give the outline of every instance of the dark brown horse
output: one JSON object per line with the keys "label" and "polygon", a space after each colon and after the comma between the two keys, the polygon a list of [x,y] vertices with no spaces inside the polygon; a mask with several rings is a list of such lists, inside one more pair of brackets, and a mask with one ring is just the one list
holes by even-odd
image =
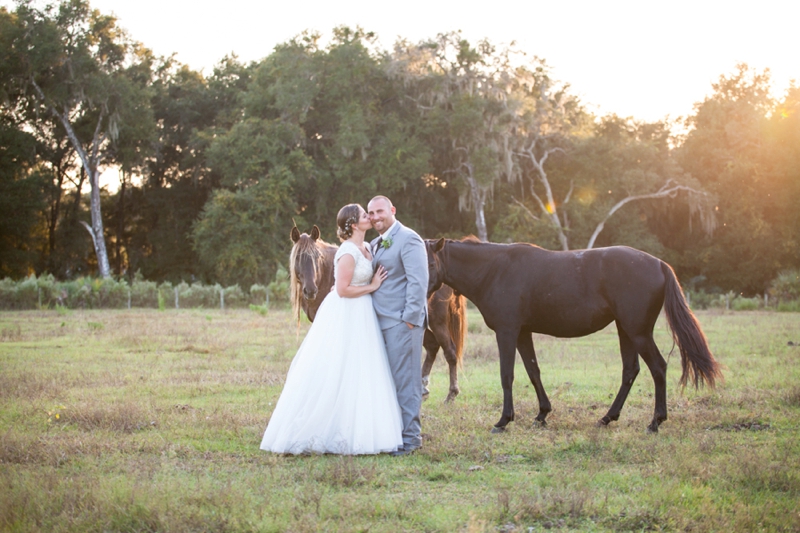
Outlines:
{"label": "dark brown horse", "polygon": [[[430,295],[428,301],[428,328],[425,332],[423,344],[426,350],[426,358],[422,367],[423,397],[427,398],[429,394],[428,387],[431,369],[440,347],[449,366],[450,388],[445,402],[451,402],[460,392],[458,384],[458,368],[461,364],[467,327],[465,297],[455,294],[451,287],[444,286]],[[312,323],[324,298],[334,285],[333,259],[338,248],[321,240],[319,228],[315,224],[310,234],[302,233],[294,226],[290,235],[294,245],[291,251],[290,260],[291,298],[295,319],[299,321],[301,308]]]}
{"label": "dark brown horse", "polygon": [[533,344],[532,332],[567,338],[584,336],[602,329],[614,320],[617,327],[623,366],[621,387],[608,412],[598,423],[603,426],[617,420],[633,383],[640,370],[637,353],[649,368],[655,385],[655,412],[648,430],[654,433],[667,417],[666,390],[666,363],[653,339],[653,329],[663,305],[675,341],[680,350],[683,373],[679,382],[684,386],[690,380],[696,387],[704,382],[713,387],[716,379],[722,379],[721,368],[712,355],[700,326],[687,304],[672,268],[662,261],[646,253],[624,246],[576,251],[549,251],[530,244],[490,244],[469,238],[462,241],[444,240],[426,241],[429,266],[429,295],[445,283],[471,300],[479,309],[488,327],[495,331],[499,352],[501,380],[504,396],[502,415],[492,431],[502,431],[515,416],[512,393],[515,354],[518,350],[539,401],[538,422],[543,426],[551,405],[542,384]]}

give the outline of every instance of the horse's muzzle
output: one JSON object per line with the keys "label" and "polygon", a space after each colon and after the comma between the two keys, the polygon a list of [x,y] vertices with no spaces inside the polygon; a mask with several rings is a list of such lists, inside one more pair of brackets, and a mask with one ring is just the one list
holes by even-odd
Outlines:
{"label": "horse's muzzle", "polygon": [[316,289],[314,290],[303,289],[303,294],[306,300],[314,300],[316,297],[318,292]]}

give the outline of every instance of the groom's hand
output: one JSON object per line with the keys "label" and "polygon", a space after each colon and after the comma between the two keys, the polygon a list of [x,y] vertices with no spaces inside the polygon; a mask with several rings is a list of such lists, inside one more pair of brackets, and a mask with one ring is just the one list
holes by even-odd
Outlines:
{"label": "groom's hand", "polygon": [[414,325],[410,323],[406,322],[406,326],[407,325],[409,329],[413,329],[414,327]]}

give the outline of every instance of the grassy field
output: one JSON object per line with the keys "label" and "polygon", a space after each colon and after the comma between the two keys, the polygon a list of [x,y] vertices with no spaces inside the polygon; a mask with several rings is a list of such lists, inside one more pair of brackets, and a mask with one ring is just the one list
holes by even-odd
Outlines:
{"label": "grassy field", "polygon": [[[518,531],[800,531],[800,331],[798,313],[744,312],[702,312],[698,315],[718,360],[725,365],[725,382],[715,390],[679,390],[680,356],[673,352],[668,377],[669,418],[656,436],[644,432],[653,412],[653,383],[644,365],[618,422],[605,429],[593,425],[608,409],[622,376],[614,327],[578,340],[535,338],[543,379],[554,408],[546,428],[531,427],[539,405],[520,363],[517,367],[515,394],[517,418],[503,435],[488,432],[500,416],[502,397],[494,337],[472,311],[460,395],[453,404],[442,404],[447,392],[446,366],[441,357],[433,369],[431,398],[423,406],[424,449],[409,457],[272,456],[257,448],[294,353],[308,325],[296,329],[287,312],[189,310],[169,310],[0,312],[0,531]],[[657,328],[657,341],[666,358],[673,344],[662,319]]]}

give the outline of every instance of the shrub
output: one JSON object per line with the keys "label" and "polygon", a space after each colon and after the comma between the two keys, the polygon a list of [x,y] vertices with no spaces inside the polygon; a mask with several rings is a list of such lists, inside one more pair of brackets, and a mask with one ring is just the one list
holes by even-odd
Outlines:
{"label": "shrub", "polygon": [[792,301],[782,301],[778,303],[777,307],[777,311],[784,312],[800,312],[800,300],[796,300]]}
{"label": "shrub", "polygon": [[726,306],[725,295],[722,295],[716,292],[709,293],[702,289],[698,290],[687,290],[685,293],[690,305],[694,309],[703,309],[724,307]]}
{"label": "shrub", "polygon": [[146,281],[135,278],[130,287],[130,297],[131,307],[153,308],[157,308],[158,304],[158,287],[156,282],[150,281]]}
{"label": "shrub", "polygon": [[164,310],[167,308],[174,308],[175,298],[174,289],[171,282],[165,281],[158,285],[157,290],[157,301],[159,310]]}
{"label": "shrub", "polygon": [[185,282],[182,282],[175,287],[178,289],[179,297],[179,304],[181,308],[211,308],[219,306],[219,301],[218,292],[213,285],[205,286],[201,282],[196,282],[190,285]]}
{"label": "shrub", "polygon": [[35,275],[31,275],[20,282],[17,287],[16,295],[18,308],[23,309],[35,309],[38,303],[38,297],[39,291]]}
{"label": "shrub", "polygon": [[771,283],[769,291],[770,294],[782,301],[788,300],[792,301],[800,299],[800,269],[782,271]]}
{"label": "shrub", "polygon": [[762,301],[759,297],[750,298],[740,297],[735,297],[731,302],[731,308],[736,311],[755,310],[759,309],[761,305]]}
{"label": "shrub", "polygon": [[51,275],[43,275],[37,279],[35,275],[17,281],[7,278],[0,280],[0,309],[11,310],[21,310],[42,308],[73,309],[124,308],[128,307],[174,309],[176,290],[178,295],[178,308],[220,308],[220,291],[224,294],[225,308],[245,308],[251,305],[265,306],[268,292],[271,302],[288,302],[288,281],[284,269],[269,286],[255,285],[246,293],[237,285],[224,288],[220,285],[189,284],[185,282],[174,285],[169,282],[158,283],[144,280],[138,272],[130,284],[123,280],[83,277],[72,280],[58,281]]}
{"label": "shrub", "polygon": [[249,304],[249,298],[244,293],[238,284],[222,289],[224,293],[224,304],[226,308],[231,307],[247,307]]}
{"label": "shrub", "polygon": [[279,265],[274,279],[268,286],[271,302],[289,302],[290,298],[290,284],[289,275],[286,269],[283,265]]}
{"label": "shrub", "polygon": [[95,278],[90,283],[91,291],[91,307],[96,308],[123,308],[127,306],[128,291],[129,287],[126,281],[119,281],[112,278]]}
{"label": "shrub", "polygon": [[250,299],[251,309],[253,305],[258,306],[266,306],[268,302],[267,297],[270,289],[266,286],[258,284],[253,284],[250,288]]}

